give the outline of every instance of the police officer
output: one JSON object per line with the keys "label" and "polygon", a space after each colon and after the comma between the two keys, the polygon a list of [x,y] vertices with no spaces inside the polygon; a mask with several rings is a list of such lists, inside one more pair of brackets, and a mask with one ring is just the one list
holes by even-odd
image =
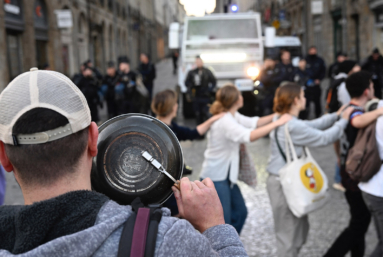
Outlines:
{"label": "police officer", "polygon": [[216,79],[213,74],[210,70],[204,67],[203,60],[197,55],[195,63],[197,67],[189,72],[186,79],[185,84],[187,86],[189,94],[192,96],[194,110],[196,115],[197,120],[197,124],[200,124],[207,120],[209,116],[208,110],[208,106],[211,102],[211,95],[216,85]]}
{"label": "police officer", "polygon": [[154,83],[154,79],[156,78],[156,72],[155,65],[150,62],[148,57],[146,54],[142,53],[140,57],[141,64],[139,65],[138,70],[142,77],[143,83],[148,91],[148,99],[145,99],[146,103],[144,107],[144,112],[149,114],[150,110],[150,106],[152,99]]}
{"label": "police officer", "polygon": [[382,99],[382,93],[383,73],[382,75],[383,69],[383,57],[382,57],[378,48],[375,48],[372,53],[372,54],[362,66],[362,69],[370,72],[373,74],[372,79],[374,86],[375,96],[380,99]]}
{"label": "police officer", "polygon": [[117,111],[119,115],[129,113],[138,113],[140,108],[139,95],[136,88],[136,73],[130,70],[129,59],[125,56],[121,56],[123,57],[119,57],[119,72],[118,76],[119,76],[118,84],[115,88],[115,97],[118,111]]}
{"label": "police officer", "polygon": [[118,75],[115,67],[115,63],[113,61],[109,61],[108,64],[107,73],[103,80],[103,94],[107,103],[108,113],[108,115],[109,119],[110,119],[118,115],[117,108],[115,100],[115,88],[119,80],[119,76]]}
{"label": "police officer", "polygon": [[321,115],[322,111],[321,106],[321,89],[320,85],[322,80],[325,78],[326,72],[326,68],[324,60],[317,55],[317,49],[315,46],[311,46],[309,50],[309,54],[306,58],[307,66],[307,70],[313,82],[312,84],[307,85],[306,91],[305,93],[307,101],[306,104],[306,110],[309,111],[310,102],[314,102],[315,108],[315,114],[318,119]]}
{"label": "police officer", "polygon": [[337,54],[336,61],[329,67],[328,76],[330,78],[331,82],[330,84],[334,81],[335,75],[336,77],[339,73],[339,65],[348,58],[346,54],[342,52],[338,52]]}
{"label": "police officer", "polygon": [[275,69],[276,64],[274,60],[270,58],[266,58],[264,62],[263,67],[260,73],[259,81],[262,83],[263,89],[263,99],[261,103],[261,106],[262,114],[265,115],[271,114],[273,111],[273,101],[276,89],[278,88],[279,84],[279,80],[277,75],[278,75]]}
{"label": "police officer", "polygon": [[275,70],[277,74],[277,80],[279,84],[286,81],[293,82],[294,80],[295,67],[292,65],[291,60],[291,56],[290,52],[286,50],[282,50],[281,52],[280,59],[280,63],[277,64]]}
{"label": "police officer", "polygon": [[103,77],[100,71],[96,68],[94,66],[91,60],[90,59],[86,61],[85,61],[83,65],[88,68],[92,70],[93,73],[95,78],[100,81],[102,81]]}
{"label": "police officer", "polygon": [[[302,60],[301,58],[298,65],[298,69],[296,69],[294,76],[294,82],[302,86],[303,87],[306,93],[306,88],[309,87],[307,86],[313,83],[313,80],[311,79],[307,70],[307,65],[306,60],[302,58]],[[307,111],[305,110],[300,112],[299,117],[301,119],[307,119],[308,115]]]}
{"label": "police officer", "polygon": [[96,122],[96,124],[99,120],[98,107],[102,105],[98,92],[99,89],[98,82],[94,75],[93,74],[93,70],[88,67],[84,67],[84,69],[82,73],[82,77],[77,85],[84,95],[87,101],[91,114],[92,121]]}

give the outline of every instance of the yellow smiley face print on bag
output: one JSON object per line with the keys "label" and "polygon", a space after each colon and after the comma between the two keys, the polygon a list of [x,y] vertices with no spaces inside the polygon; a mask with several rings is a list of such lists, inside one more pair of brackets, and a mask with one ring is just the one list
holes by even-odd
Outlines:
{"label": "yellow smiley face print on bag", "polygon": [[306,189],[315,194],[321,192],[322,189],[324,184],[323,176],[319,170],[316,166],[316,165],[310,162],[310,163],[303,165],[300,171],[300,177],[302,182]]}

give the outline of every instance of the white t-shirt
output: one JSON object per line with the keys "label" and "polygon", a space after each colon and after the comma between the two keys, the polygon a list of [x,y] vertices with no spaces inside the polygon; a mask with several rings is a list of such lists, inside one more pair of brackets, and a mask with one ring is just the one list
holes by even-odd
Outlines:
{"label": "white t-shirt", "polygon": [[[383,165],[382,165],[378,173],[367,182],[365,183],[363,182],[359,183],[359,188],[364,192],[377,197],[383,197]],[[380,157],[383,161],[383,116],[382,116],[377,120],[376,129],[376,138]],[[382,99],[379,103],[378,108],[383,107],[383,102]]]}
{"label": "white t-shirt", "polygon": [[204,155],[205,159],[202,167],[201,178],[210,178],[214,181],[223,181],[227,179],[229,169],[230,167],[230,180],[233,184],[237,182],[239,169],[239,151],[241,143],[250,143],[250,134],[257,126],[259,117],[250,118],[240,114],[237,112],[234,116],[230,113],[228,113],[212,125],[207,135],[208,142],[206,151]]}
{"label": "white t-shirt", "polygon": [[[346,83],[344,82],[342,82],[340,86],[338,88],[338,101],[343,105],[350,103],[351,99],[351,98],[348,92],[346,87]],[[335,78],[336,79],[347,78],[347,74],[343,73],[339,73]]]}

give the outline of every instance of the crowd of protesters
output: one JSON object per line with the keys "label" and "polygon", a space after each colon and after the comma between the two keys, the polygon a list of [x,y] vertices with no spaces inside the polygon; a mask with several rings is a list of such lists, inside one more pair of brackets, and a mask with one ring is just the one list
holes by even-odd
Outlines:
{"label": "crowd of protesters", "polygon": [[[326,75],[325,63],[317,54],[317,47],[310,47],[308,56],[300,60],[297,68],[292,65],[290,52],[281,51],[280,60],[266,59],[259,79],[264,88],[263,117],[246,117],[237,111],[244,106],[242,95],[234,85],[228,85],[216,90],[216,80],[212,72],[205,67],[201,58],[196,57],[196,68],[190,71],[185,82],[196,114],[198,127],[192,129],[178,125],[173,119],[177,116],[178,104],[177,93],[171,90],[166,90],[153,96],[153,89],[156,72],[147,55],[141,53],[141,63],[136,71],[132,70],[127,57],[120,57],[117,64],[109,62],[105,77],[88,60],[82,64],[80,73],[75,75],[72,80],[82,93],[77,93],[78,99],[85,98],[90,110],[89,122],[80,133],[68,136],[66,144],[76,148],[76,142],[82,158],[71,156],[71,172],[63,168],[55,175],[50,174],[48,169],[39,170],[38,164],[28,168],[25,164],[35,161],[57,168],[48,157],[66,146],[52,144],[38,148],[27,148],[23,151],[10,144],[6,134],[0,134],[0,160],[6,171],[13,171],[20,185],[27,205],[22,207],[0,207],[0,255],[9,256],[22,253],[48,256],[53,253],[80,254],[99,256],[112,253],[116,256],[123,224],[132,211],[109,201],[105,196],[90,192],[90,164],[97,151],[97,123],[100,119],[98,110],[106,100],[109,118],[128,113],[140,113],[153,114],[173,131],[179,140],[195,140],[207,134],[207,145],[199,181],[191,182],[186,178],[182,179],[180,190],[173,188],[174,194],[165,204],[171,211],[172,216],[184,218],[162,217],[156,249],[158,256],[247,256],[238,236],[249,215],[238,184],[241,158],[240,153],[242,144],[251,143],[265,136],[270,135],[270,156],[267,168],[267,189],[273,215],[278,257],[296,257],[307,239],[309,230],[308,216],[298,217],[293,213],[286,199],[279,172],[286,165],[288,156],[285,142],[290,139],[297,156],[304,156],[304,147],[315,147],[333,144],[338,158],[334,171],[335,181],[334,187],[344,192],[349,208],[350,222],[323,256],[330,257],[345,256],[349,251],[353,257],[365,256],[365,235],[372,218],[378,233],[378,243],[371,257],[383,256],[383,165],[369,181],[355,181],[346,169],[346,160],[357,139],[358,132],[371,125],[376,126],[376,144],[381,158],[383,158],[383,101],[378,101],[382,98],[383,68],[383,59],[377,48],[363,65],[348,59],[346,54],[339,53],[336,61],[329,69],[330,85],[326,92],[326,114],[322,115],[322,92],[321,83]],[[28,134],[51,130],[61,126],[62,121],[70,118],[50,110],[42,110],[38,108],[22,113],[21,119],[13,124],[13,133]],[[37,230],[38,224],[25,214],[42,211],[47,227]],[[91,234],[91,229],[103,236],[102,222],[109,222],[115,229],[101,239]],[[310,102],[315,106],[315,119],[308,121]],[[367,103],[375,98],[378,102],[374,109],[366,110]],[[77,243],[87,239],[94,242],[95,247],[89,244],[82,247]],[[29,160],[33,150],[35,156],[42,152],[41,160]],[[28,225],[33,228],[26,231],[13,223]],[[72,216],[80,221],[75,226],[69,222]],[[8,90],[16,90],[17,77]],[[0,205],[3,192],[5,185],[0,184]],[[0,110],[0,116],[8,116],[8,110]],[[4,174],[2,166],[0,172],[0,183]],[[0,104],[10,99],[0,97]],[[60,95],[64,102],[68,96]],[[35,236],[36,240],[25,242]],[[291,137],[286,139],[286,130]],[[48,90],[56,90],[54,85]],[[214,102],[210,103],[215,92]],[[36,199],[39,203],[31,205]],[[30,128],[30,123],[37,127]],[[126,213],[120,218],[119,213]]]}

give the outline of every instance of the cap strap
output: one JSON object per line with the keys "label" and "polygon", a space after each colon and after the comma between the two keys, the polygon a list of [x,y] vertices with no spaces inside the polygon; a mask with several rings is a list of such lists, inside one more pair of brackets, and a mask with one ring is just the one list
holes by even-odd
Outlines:
{"label": "cap strap", "polygon": [[17,142],[17,145],[21,145],[40,144],[45,143],[57,140],[67,136],[73,134],[71,127],[72,126],[68,123],[67,125],[51,130],[43,132],[40,132],[32,134],[21,134],[14,136],[13,135],[14,141],[14,143]]}

